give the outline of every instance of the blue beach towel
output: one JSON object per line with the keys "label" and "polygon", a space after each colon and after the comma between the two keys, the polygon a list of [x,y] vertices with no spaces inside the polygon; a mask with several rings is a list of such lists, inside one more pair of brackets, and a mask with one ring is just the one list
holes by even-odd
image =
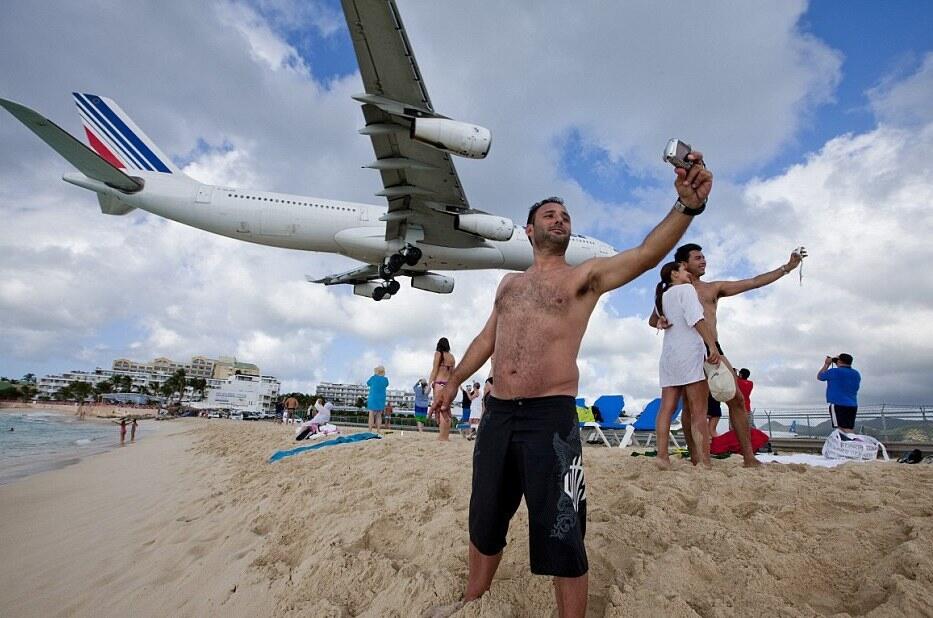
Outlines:
{"label": "blue beach towel", "polygon": [[269,464],[285,458],[305,452],[339,444],[356,442],[373,439],[381,439],[380,435],[370,432],[364,432],[340,437],[311,445],[298,447],[286,450],[281,450],[274,453],[269,459]]}

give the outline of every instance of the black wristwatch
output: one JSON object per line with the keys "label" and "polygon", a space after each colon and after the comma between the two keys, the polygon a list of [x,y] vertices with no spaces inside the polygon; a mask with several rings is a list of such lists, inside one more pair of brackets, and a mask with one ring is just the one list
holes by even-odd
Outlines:
{"label": "black wristwatch", "polygon": [[689,216],[695,216],[701,214],[705,210],[707,203],[706,199],[699,207],[693,208],[687,206],[679,199],[674,203],[673,208],[679,212]]}

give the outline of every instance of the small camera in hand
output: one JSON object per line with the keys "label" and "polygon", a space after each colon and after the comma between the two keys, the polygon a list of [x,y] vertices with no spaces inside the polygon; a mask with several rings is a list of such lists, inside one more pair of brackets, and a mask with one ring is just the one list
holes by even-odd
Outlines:
{"label": "small camera in hand", "polygon": [[834,364],[838,364],[839,357],[831,357],[831,362]]}

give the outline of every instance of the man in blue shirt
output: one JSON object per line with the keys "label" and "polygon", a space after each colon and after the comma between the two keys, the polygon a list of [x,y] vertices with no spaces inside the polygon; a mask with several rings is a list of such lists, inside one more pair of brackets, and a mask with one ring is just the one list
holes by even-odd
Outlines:
{"label": "man in blue shirt", "polygon": [[[845,432],[853,433],[857,408],[857,395],[860,385],[861,376],[858,371],[852,368],[853,357],[845,352],[834,358],[827,356],[822,367],[817,376],[818,380],[827,382],[826,399],[828,403],[833,426]],[[829,369],[832,364],[836,364],[836,368]]]}

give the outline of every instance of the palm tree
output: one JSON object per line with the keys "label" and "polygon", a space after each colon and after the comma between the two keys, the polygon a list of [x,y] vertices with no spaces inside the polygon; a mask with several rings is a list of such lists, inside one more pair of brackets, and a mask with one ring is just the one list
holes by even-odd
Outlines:
{"label": "palm tree", "polygon": [[76,401],[83,402],[93,393],[94,389],[92,385],[86,382],[73,381],[67,387],[70,391],[72,397],[74,397]]}
{"label": "palm tree", "polygon": [[94,387],[94,391],[96,396],[99,401],[105,393],[109,393],[113,391],[114,385],[111,381],[107,380],[97,383]]}
{"label": "palm tree", "polygon": [[205,388],[206,390],[207,384],[206,379],[202,378],[194,378],[187,381],[192,388],[199,396],[198,400],[203,399],[204,393]]}
{"label": "palm tree", "polygon": [[179,404],[185,393],[186,385],[187,387],[186,373],[184,369],[177,369],[167,382],[172,384],[173,389],[178,392]]}
{"label": "palm tree", "polygon": [[30,401],[38,393],[38,389],[28,384],[21,386],[19,390],[23,401],[26,402]]}

